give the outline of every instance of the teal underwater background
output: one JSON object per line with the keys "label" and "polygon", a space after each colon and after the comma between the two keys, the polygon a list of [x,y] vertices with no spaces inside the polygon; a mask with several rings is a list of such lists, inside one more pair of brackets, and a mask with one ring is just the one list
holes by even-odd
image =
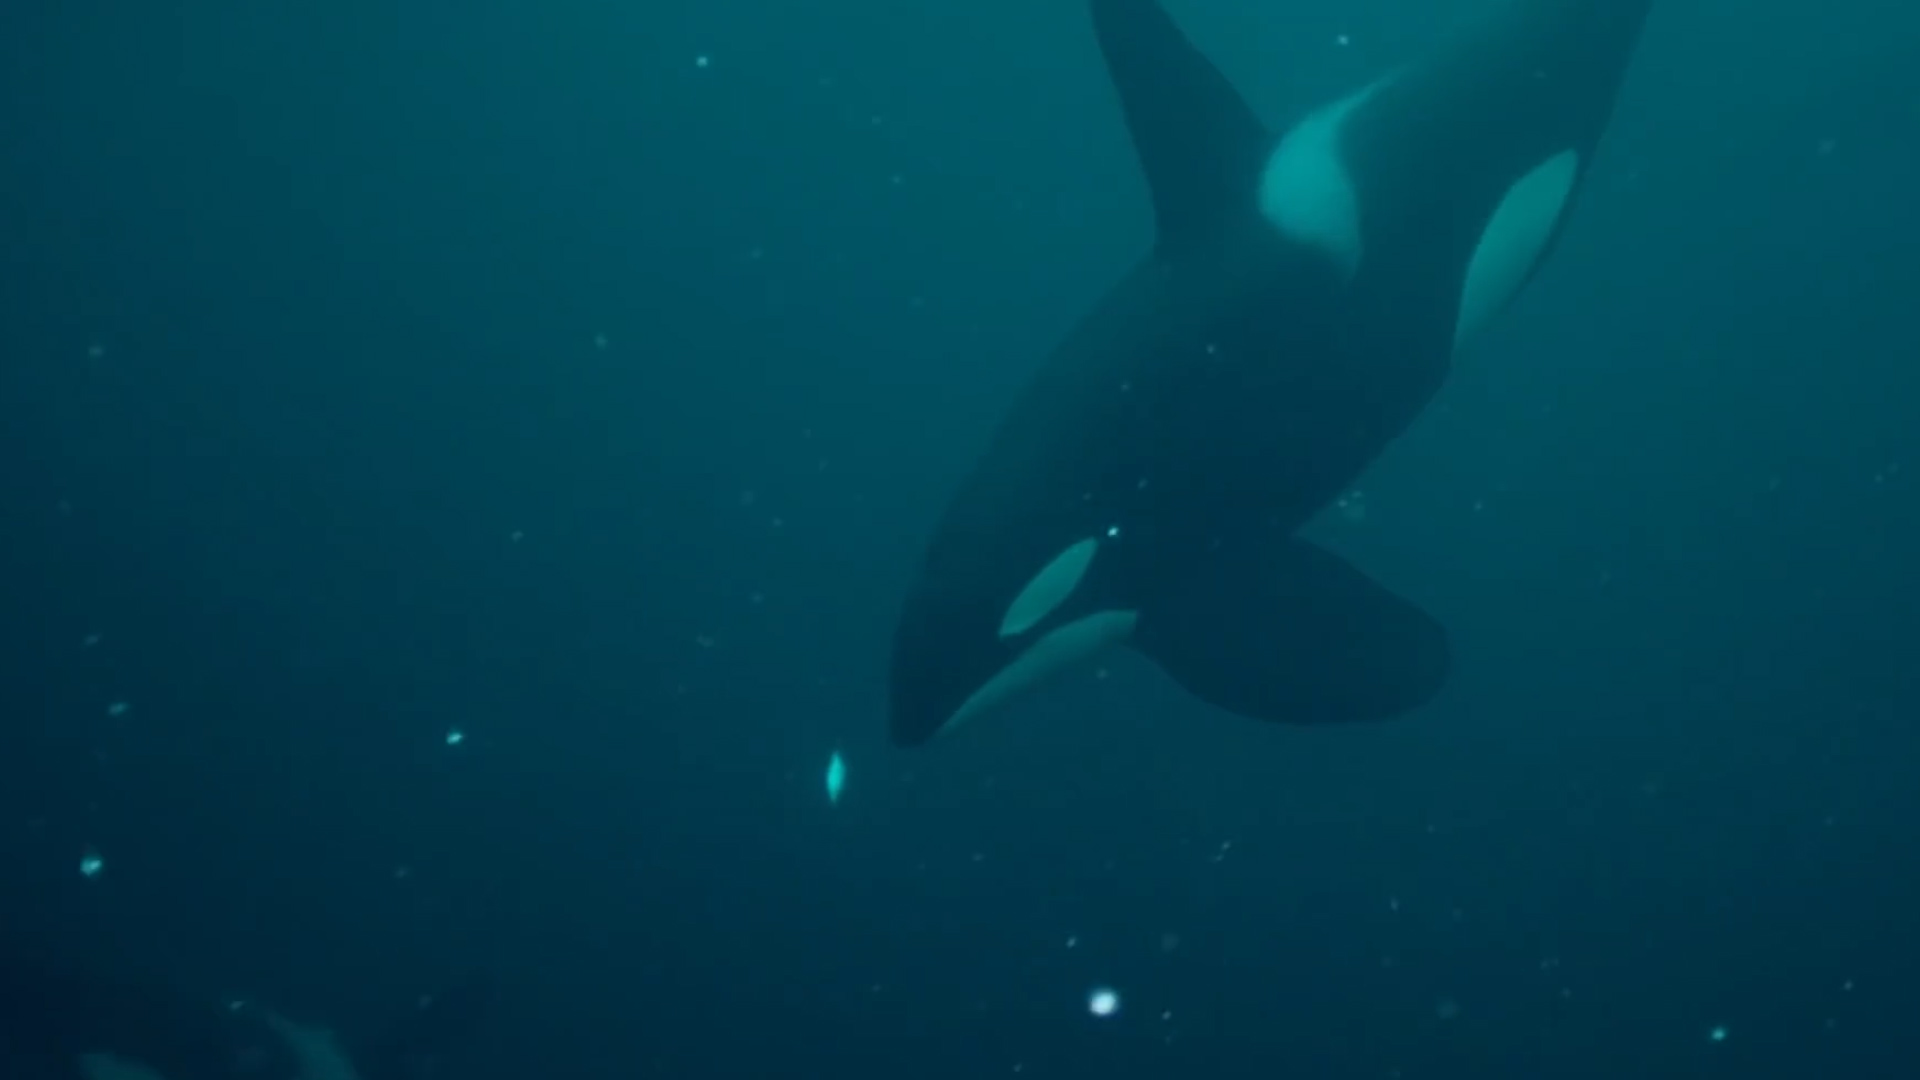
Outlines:
{"label": "teal underwater background", "polygon": [[[505,993],[465,1077],[1912,1077],[1920,1067],[1920,783],[1920,328],[1920,15],[1881,0],[1659,4],[1577,217],[1545,273],[1319,536],[1449,624],[1459,668],[1439,701],[1397,723],[1344,731],[1265,727],[1210,712],[1125,655],[923,752],[886,745],[884,667],[892,618],[941,506],[1042,354],[1149,243],[1147,200],[1080,3],[686,0],[293,4],[65,2],[0,8],[0,855],[5,917],[26,934],[278,1002],[351,1031],[455,972],[492,971]],[[1276,124],[1417,54],[1478,0],[1169,0],[1182,24]],[[847,767],[837,805],[821,779],[836,751]],[[1089,1016],[1093,988],[1119,992],[1117,1015]]]}

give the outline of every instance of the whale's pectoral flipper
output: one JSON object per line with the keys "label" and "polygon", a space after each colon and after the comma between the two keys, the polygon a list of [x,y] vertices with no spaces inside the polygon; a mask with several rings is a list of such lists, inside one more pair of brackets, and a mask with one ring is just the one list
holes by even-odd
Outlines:
{"label": "whale's pectoral flipper", "polygon": [[1419,706],[1439,691],[1450,665],[1450,650],[1445,631],[1435,620],[1326,549],[1290,537],[1254,548],[1224,549],[1199,564],[1174,587],[1155,597],[1142,611],[1132,643],[1190,693],[1229,712],[1270,721],[1310,724],[1388,719]]}
{"label": "whale's pectoral flipper", "polygon": [[1262,163],[1273,141],[1258,117],[1214,64],[1194,47],[1155,0],[1092,0],[1092,14],[1097,37],[1150,190],[1158,226],[1158,242],[1163,252],[1202,242],[1252,207]]}

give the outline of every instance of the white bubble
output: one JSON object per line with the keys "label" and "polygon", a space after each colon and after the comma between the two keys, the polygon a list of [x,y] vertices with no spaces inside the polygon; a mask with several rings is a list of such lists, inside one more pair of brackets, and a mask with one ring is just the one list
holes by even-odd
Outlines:
{"label": "white bubble", "polygon": [[1088,995],[1087,1006],[1089,1013],[1096,1017],[1106,1018],[1115,1015],[1121,1007],[1120,995],[1112,987],[1095,987]]}

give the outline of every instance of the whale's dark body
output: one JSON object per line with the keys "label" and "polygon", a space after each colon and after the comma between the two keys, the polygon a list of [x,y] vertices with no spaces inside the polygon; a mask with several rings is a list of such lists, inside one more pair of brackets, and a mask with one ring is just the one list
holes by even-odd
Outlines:
{"label": "whale's dark body", "polygon": [[1433,619],[1295,531],[1344,491],[1433,399],[1460,348],[1531,276],[1558,236],[1604,129],[1652,0],[1513,0],[1432,56],[1312,113],[1282,133],[1272,133],[1153,0],[1091,0],[1092,20],[1151,193],[1157,224],[1155,246],[1065,339],[1021,396],[941,519],[896,628],[891,673],[890,731],[898,744],[917,745],[1074,661],[1120,643],[1144,653],[1195,696],[1234,713],[1277,722],[1322,723],[1388,718],[1424,703],[1443,685],[1451,659],[1446,634]]}

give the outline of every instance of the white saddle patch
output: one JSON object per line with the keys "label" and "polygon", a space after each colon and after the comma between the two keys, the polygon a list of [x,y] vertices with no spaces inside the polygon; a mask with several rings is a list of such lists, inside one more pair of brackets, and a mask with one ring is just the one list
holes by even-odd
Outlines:
{"label": "white saddle patch", "polygon": [[1005,611],[997,634],[1004,639],[1022,634],[1042,621],[1070,597],[1090,566],[1098,547],[1098,538],[1086,538],[1068,547],[1057,555],[1030,580]]}
{"label": "white saddle patch", "polygon": [[1479,333],[1512,298],[1540,258],[1561,217],[1580,172],[1579,152],[1568,149],[1544,161],[1512,184],[1485,227],[1468,264],[1456,320],[1455,349]]}
{"label": "white saddle patch", "polygon": [[940,733],[945,734],[966,721],[1006,703],[1048,678],[1125,640],[1132,632],[1139,614],[1132,610],[1108,610],[1093,613],[1059,627],[1044,635],[972,694],[941,727]]}
{"label": "white saddle patch", "polygon": [[1260,186],[1260,211],[1265,218],[1289,238],[1327,254],[1349,279],[1358,271],[1363,253],[1362,224],[1358,196],[1341,152],[1342,126],[1349,115],[1387,84],[1384,79],[1312,113],[1288,131],[1266,163]]}

